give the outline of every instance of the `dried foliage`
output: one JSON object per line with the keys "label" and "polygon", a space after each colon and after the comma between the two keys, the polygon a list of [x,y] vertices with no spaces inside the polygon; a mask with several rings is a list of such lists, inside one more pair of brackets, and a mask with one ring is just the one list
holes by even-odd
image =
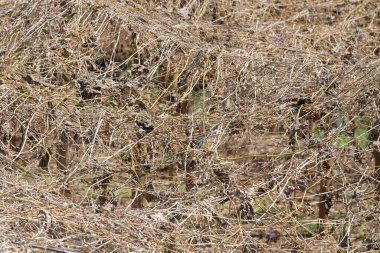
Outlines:
{"label": "dried foliage", "polygon": [[179,0],[160,1],[152,0],[121,1],[111,0],[45,0],[21,1],[1,0],[0,5],[0,135],[2,221],[0,227],[1,252],[215,252],[307,252],[328,249],[333,252],[342,250],[363,251],[380,249],[380,225],[379,221],[380,175],[379,127],[380,120],[379,37],[379,4],[374,1],[323,2],[319,1]]}

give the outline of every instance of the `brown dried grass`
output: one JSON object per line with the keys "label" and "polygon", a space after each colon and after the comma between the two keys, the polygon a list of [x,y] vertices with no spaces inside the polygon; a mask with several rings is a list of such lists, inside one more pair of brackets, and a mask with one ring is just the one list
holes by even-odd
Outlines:
{"label": "brown dried grass", "polygon": [[[373,1],[322,2],[314,1],[195,1],[69,1],[12,1],[2,0],[0,4],[0,19],[1,161],[3,173],[1,177],[2,215],[0,242],[1,252],[28,252],[58,249],[79,252],[246,252],[349,251],[364,251],[380,247],[376,172],[373,167],[372,152],[375,146],[362,150],[353,144],[343,149],[337,149],[334,143],[339,135],[353,136],[357,116],[367,119],[373,138],[378,138],[379,120],[379,5]],[[333,120],[344,117],[348,123],[338,130],[332,128]],[[316,142],[313,130],[317,127],[325,130],[325,135]],[[343,233],[349,233],[351,245],[346,246],[341,242]],[[327,210],[318,202],[332,200],[332,208]],[[206,86],[209,95],[202,98],[198,90]]]}

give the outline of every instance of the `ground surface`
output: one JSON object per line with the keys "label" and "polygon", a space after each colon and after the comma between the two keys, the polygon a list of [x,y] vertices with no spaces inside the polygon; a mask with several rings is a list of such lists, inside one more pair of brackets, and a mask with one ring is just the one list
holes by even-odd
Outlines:
{"label": "ground surface", "polygon": [[7,252],[159,252],[360,252],[380,249],[379,183],[379,142],[380,80],[379,76],[380,32],[379,4],[374,1],[251,1],[247,0],[233,1],[182,1],[50,0],[16,1],[0,0],[0,132],[1,194],[0,252]]}

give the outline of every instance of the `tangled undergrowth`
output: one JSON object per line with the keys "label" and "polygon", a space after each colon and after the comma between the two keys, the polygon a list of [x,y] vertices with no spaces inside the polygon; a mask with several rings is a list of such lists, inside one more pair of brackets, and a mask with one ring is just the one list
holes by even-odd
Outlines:
{"label": "tangled undergrowth", "polygon": [[167,1],[145,0],[128,1],[104,0],[46,0],[20,1],[2,0],[0,4],[0,109],[1,205],[0,252],[199,252],[290,252],[337,251],[360,252],[380,249],[379,181],[380,175],[379,126],[380,122],[379,35],[379,3],[366,0],[350,0],[339,2],[302,1],[196,0]]}

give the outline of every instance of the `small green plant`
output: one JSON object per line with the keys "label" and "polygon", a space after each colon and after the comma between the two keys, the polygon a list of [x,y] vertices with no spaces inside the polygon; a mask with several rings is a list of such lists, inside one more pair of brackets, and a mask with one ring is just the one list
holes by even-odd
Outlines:
{"label": "small green plant", "polygon": [[348,146],[350,141],[349,137],[345,136],[339,136],[336,140],[336,146],[339,148],[343,148]]}
{"label": "small green plant", "polygon": [[211,96],[211,92],[206,88],[201,88],[197,91],[193,91],[193,95],[192,112],[195,114],[203,113],[205,110],[205,103]]}
{"label": "small green plant", "polygon": [[119,189],[114,192],[115,197],[118,198],[131,198],[132,196],[132,189],[130,188],[124,187],[120,187]]}
{"label": "small green plant", "polygon": [[314,131],[314,136],[316,140],[319,140],[323,138],[325,133],[325,131],[323,129],[319,128],[315,128]]}
{"label": "small green plant", "polygon": [[167,109],[168,105],[164,103],[159,103],[158,106],[160,110],[164,110]]}
{"label": "small green plant", "polygon": [[355,120],[355,135],[356,145],[362,149],[366,149],[368,147],[369,143],[369,137],[368,126],[359,118]]}
{"label": "small green plant", "polygon": [[321,226],[320,222],[314,220],[312,221],[306,221],[297,228],[296,232],[299,237],[303,237],[303,238],[307,237],[311,237],[315,236],[320,233],[321,230]]}
{"label": "small green plant", "polygon": [[339,117],[335,119],[332,124],[332,128],[335,129],[340,129],[344,127],[346,123],[346,119],[343,117]]}
{"label": "small green plant", "polygon": [[[354,136],[356,145],[362,149],[366,149],[368,147],[369,143],[369,139],[368,124],[366,124],[364,120],[360,118],[355,119],[355,127]],[[341,148],[347,147],[350,143],[351,138],[345,135],[340,135],[335,139],[335,143],[336,147]],[[334,130],[341,129],[345,124],[345,119],[341,117],[338,118],[333,121],[332,125],[332,129]],[[324,133],[323,129],[318,128],[314,128],[314,135],[317,140],[323,138],[324,134]]]}
{"label": "small green plant", "polygon": [[120,79],[124,77],[128,74],[132,67],[132,64],[131,63],[125,64],[124,64],[118,68],[120,69],[115,73],[115,77],[118,79]]}

